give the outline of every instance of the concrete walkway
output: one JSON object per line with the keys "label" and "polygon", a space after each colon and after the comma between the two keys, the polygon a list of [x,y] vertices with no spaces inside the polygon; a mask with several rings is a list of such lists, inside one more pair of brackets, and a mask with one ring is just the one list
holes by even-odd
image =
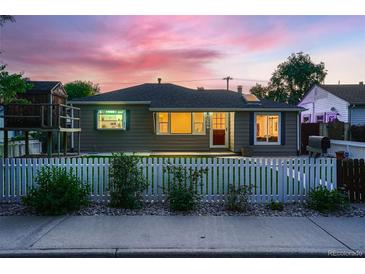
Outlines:
{"label": "concrete walkway", "polygon": [[229,217],[195,216],[73,216],[54,217],[20,216],[18,217],[0,217],[0,256],[7,257],[45,257],[49,256],[64,257],[138,257],[142,256],[155,257],[179,257],[183,256],[196,257],[252,257],[259,256],[271,257],[296,256],[305,257],[348,256],[364,256],[365,250],[365,218],[315,217],[311,218],[299,217]]}

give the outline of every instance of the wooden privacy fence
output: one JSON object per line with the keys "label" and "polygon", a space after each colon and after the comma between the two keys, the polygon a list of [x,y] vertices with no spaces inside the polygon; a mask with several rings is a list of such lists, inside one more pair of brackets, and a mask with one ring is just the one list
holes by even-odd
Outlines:
{"label": "wooden privacy fence", "polygon": [[[180,165],[191,170],[207,169],[207,173],[202,177],[196,190],[201,196],[203,201],[222,201],[227,193],[229,184],[239,185],[252,185],[253,193],[250,199],[254,203],[276,200],[284,202],[303,201],[310,190],[319,185],[332,189],[336,187],[336,160],[332,158],[208,158],[159,158],[147,157],[140,160],[139,167],[148,182],[148,187],[145,193],[145,201],[165,201],[171,175],[163,167],[167,164]],[[36,186],[35,175],[42,166],[64,167],[72,171],[86,184],[90,186],[92,199],[99,201],[108,200],[108,195],[110,159],[106,158],[62,158],[40,159],[9,159],[1,160],[0,177],[2,181],[0,185],[0,201],[6,202],[19,201],[21,196],[25,195],[30,186]]]}
{"label": "wooden privacy fence", "polygon": [[346,191],[351,202],[365,202],[365,166],[364,159],[349,159],[347,160],[338,160],[337,163],[338,185],[339,188],[344,188]]}

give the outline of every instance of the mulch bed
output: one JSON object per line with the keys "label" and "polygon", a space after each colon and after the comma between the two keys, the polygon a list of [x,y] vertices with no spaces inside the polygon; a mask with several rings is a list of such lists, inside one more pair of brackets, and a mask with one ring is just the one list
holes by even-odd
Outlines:
{"label": "mulch bed", "polygon": [[[189,212],[172,212],[170,211],[167,203],[145,203],[141,209],[132,210],[128,209],[121,209],[108,207],[106,203],[92,203],[90,206],[83,208],[78,211],[74,212],[68,215],[79,216],[127,216],[135,215],[139,216],[143,215],[168,216],[184,215],[189,216],[260,216],[275,217],[279,216],[290,217],[330,216],[361,217],[365,217],[365,210],[352,206],[345,211],[327,214],[323,214],[307,208],[304,203],[296,203],[284,204],[284,211],[278,211],[272,210],[263,204],[251,204],[249,210],[245,212],[234,212],[226,209],[223,203],[205,203],[199,204],[195,211]],[[17,203],[12,203],[10,204],[0,204],[0,216],[33,216],[38,214],[26,207]]]}

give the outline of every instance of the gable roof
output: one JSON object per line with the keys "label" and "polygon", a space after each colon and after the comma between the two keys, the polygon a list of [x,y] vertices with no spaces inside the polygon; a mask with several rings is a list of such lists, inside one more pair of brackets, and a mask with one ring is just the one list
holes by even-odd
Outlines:
{"label": "gable roof", "polygon": [[58,81],[26,81],[32,85],[32,87],[27,91],[36,91],[45,92],[50,91],[60,84],[62,83]]}
{"label": "gable roof", "polygon": [[350,103],[350,104],[359,105],[364,105],[365,103],[365,85],[361,84],[332,84],[330,85],[318,85],[318,86],[332,94]]}
{"label": "gable roof", "polygon": [[110,103],[114,102],[117,103],[138,103],[149,104],[151,109],[155,110],[160,109],[232,109],[255,108],[281,108],[300,109],[296,106],[264,100],[253,103],[246,102],[242,95],[238,92],[226,90],[197,90],[167,83],[159,84],[144,84],[104,93],[87,97],[73,99],[71,102],[75,104]]}

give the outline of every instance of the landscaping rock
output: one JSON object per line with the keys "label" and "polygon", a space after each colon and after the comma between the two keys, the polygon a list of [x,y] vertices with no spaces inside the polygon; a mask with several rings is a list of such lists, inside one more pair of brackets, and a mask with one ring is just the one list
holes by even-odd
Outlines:
{"label": "landscaping rock", "polygon": [[[217,202],[203,203],[199,204],[195,211],[187,212],[174,212],[170,211],[167,203],[157,202],[152,202],[150,203],[145,203],[141,209],[127,209],[111,208],[105,203],[93,203],[89,206],[70,214],[70,215],[87,216],[112,216],[135,215],[149,215],[166,216],[170,215],[205,216],[258,216],[278,217],[280,216],[295,217],[330,216],[334,216],[338,217],[342,216],[351,217],[365,217],[365,210],[359,207],[351,206],[348,210],[340,212],[326,214],[322,214],[306,207],[305,203],[289,203],[284,205],[284,209],[280,211],[271,210],[266,204],[251,204],[249,210],[245,212],[240,212],[228,211],[225,207],[223,202]],[[0,204],[0,216],[20,216],[37,215],[35,212],[20,204],[16,203],[10,203],[6,204]]]}

